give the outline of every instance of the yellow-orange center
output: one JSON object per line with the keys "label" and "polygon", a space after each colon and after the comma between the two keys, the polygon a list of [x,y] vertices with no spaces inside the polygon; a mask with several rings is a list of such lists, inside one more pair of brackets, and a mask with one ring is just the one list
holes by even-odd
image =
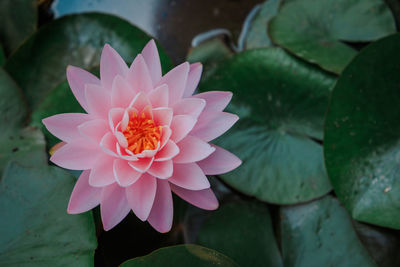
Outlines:
{"label": "yellow-orange center", "polygon": [[156,126],[153,120],[146,117],[147,116],[143,113],[139,116],[134,112],[129,121],[128,125],[123,133],[129,143],[127,148],[135,154],[138,154],[145,150],[153,150],[157,147],[159,140],[160,142],[162,127],[160,126]]}

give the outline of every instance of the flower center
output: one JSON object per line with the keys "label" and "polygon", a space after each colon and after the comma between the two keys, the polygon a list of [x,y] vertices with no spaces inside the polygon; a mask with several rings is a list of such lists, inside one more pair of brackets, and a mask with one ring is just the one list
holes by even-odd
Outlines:
{"label": "flower center", "polygon": [[156,149],[159,141],[160,141],[162,128],[161,126],[156,126],[153,120],[146,117],[146,116],[143,112],[140,117],[134,112],[129,121],[128,125],[123,133],[128,142],[128,146],[127,148],[135,154],[138,154],[145,150],[152,150]]}

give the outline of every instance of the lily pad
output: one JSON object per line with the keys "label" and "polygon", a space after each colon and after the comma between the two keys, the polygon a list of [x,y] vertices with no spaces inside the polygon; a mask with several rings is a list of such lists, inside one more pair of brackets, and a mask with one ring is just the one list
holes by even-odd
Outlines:
{"label": "lily pad", "polygon": [[340,205],[339,201],[328,195],[321,199],[306,204],[294,206],[282,207],[280,211],[281,223],[281,237],[283,257],[285,266],[309,267],[332,266],[341,266],[346,267],[361,266],[365,267],[376,266],[366,249],[362,245],[352,225],[351,219],[344,208]]}
{"label": "lily pad", "polygon": [[400,105],[400,52],[398,48],[400,44],[400,34],[396,34],[373,43],[363,49],[345,70],[333,90],[331,102],[326,118],[324,152],[326,165],[331,182],[338,197],[345,205],[355,219],[366,222],[392,228],[400,229],[400,125],[399,121]]}
{"label": "lily pad", "polygon": [[188,245],[178,245],[159,249],[146,256],[140,257],[124,262],[121,267],[161,267],[178,267],[182,266],[199,267],[214,266],[239,267],[236,263],[224,255],[214,250],[199,246],[186,244]]}
{"label": "lily pad", "polygon": [[96,238],[91,213],[76,215],[68,215],[66,211],[69,196],[76,181],[73,177],[59,168],[43,165],[38,168],[30,168],[24,167],[12,161],[5,170],[0,186],[0,237],[0,266],[94,266],[94,251],[96,247]]}
{"label": "lily pad", "polygon": [[0,41],[4,46],[6,53],[9,54],[14,50],[26,39],[35,32],[37,25],[38,16],[37,7],[37,0],[2,0],[0,3],[0,17],[2,21],[0,25]]}
{"label": "lily pad", "polygon": [[282,266],[282,260],[274,234],[268,208],[260,203],[242,202],[230,203],[222,206],[216,211],[211,216],[202,226],[200,230],[197,243],[221,252],[235,260],[241,267],[250,266],[268,266],[272,267],[277,266]]}
{"label": "lily pad", "polygon": [[[151,37],[128,22],[115,16],[97,13],[88,13],[86,14],[65,16],[46,25],[25,42],[8,60],[5,67],[22,88],[32,109],[37,108],[51,90],[64,81],[66,77],[65,73],[67,65],[73,65],[88,69],[99,65],[101,50],[107,42],[128,62],[132,62],[135,56],[140,52]],[[170,60],[163,51],[159,49],[160,56],[164,71],[168,70],[171,65]]]}
{"label": "lily pad", "polygon": [[266,48],[244,51],[217,65],[211,76],[206,77],[200,85],[201,91],[220,90],[228,90],[233,92],[233,99],[227,110],[238,115],[240,119],[228,133],[217,139],[216,143],[242,158],[243,164],[234,171],[221,175],[221,178],[235,189],[264,201],[280,204],[287,204],[303,202],[322,196],[331,190],[323,162],[322,146],[318,143],[322,140],[324,115],[326,111],[331,87],[335,81],[334,77],[309,64],[297,59],[278,48]]}
{"label": "lily pad", "polygon": [[314,63],[329,71],[339,74],[358,52],[341,41],[354,42],[366,42],[373,41],[396,32],[395,23],[392,13],[383,0],[320,0],[316,1],[312,0],[292,0],[283,5],[278,14],[270,23],[270,35],[273,41],[284,48],[309,62]]}

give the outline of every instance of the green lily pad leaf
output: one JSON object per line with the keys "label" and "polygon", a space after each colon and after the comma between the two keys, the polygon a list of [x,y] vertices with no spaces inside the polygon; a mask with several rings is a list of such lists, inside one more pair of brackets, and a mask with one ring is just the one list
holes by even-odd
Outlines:
{"label": "green lily pad leaf", "polygon": [[9,54],[14,50],[28,37],[35,32],[37,25],[38,16],[37,7],[37,0],[2,0],[0,3],[0,18],[2,18],[2,22],[0,25],[0,41],[4,46],[6,53]]}
{"label": "green lily pad leaf", "polygon": [[355,219],[366,222],[392,228],[400,229],[400,125],[399,120],[400,104],[400,67],[398,63],[400,59],[400,34],[396,34],[376,42],[364,48],[345,70],[333,90],[331,102],[326,118],[324,152],[327,170],[337,196],[345,205]]}
{"label": "green lily pad leaf", "polygon": [[383,228],[365,224],[355,222],[354,225],[358,235],[364,246],[377,264],[381,267],[385,267],[400,266],[400,254],[398,253],[398,249],[400,246],[400,234],[398,231],[386,228]]}
{"label": "green lily pad leaf", "polygon": [[96,238],[91,213],[76,215],[69,215],[66,211],[69,197],[75,182],[74,178],[66,172],[59,168],[43,165],[38,168],[30,168],[24,167],[14,162],[10,162],[5,171],[0,186],[0,237],[0,266],[94,266],[94,251],[96,247]]}
{"label": "green lily pad leaf", "polygon": [[0,176],[8,161],[12,160],[16,160],[26,166],[34,166],[43,164],[47,164],[48,159],[45,150],[45,142],[44,137],[41,131],[34,127],[28,127],[21,129],[16,129],[5,131],[0,134]]}
{"label": "green lily pad leaf", "polygon": [[297,59],[278,48],[263,48],[265,49],[248,50],[238,54],[218,65],[210,76],[206,77],[200,85],[201,91],[222,90],[233,91],[233,99],[227,110],[238,115],[240,119],[228,133],[217,139],[216,143],[242,158],[243,164],[234,171],[221,175],[222,179],[237,190],[267,202],[282,204],[289,204],[307,201],[325,194],[331,190],[323,162],[322,146],[316,141],[322,140],[324,115],[326,111],[331,87],[335,80],[332,76],[307,63]]}
{"label": "green lily pad leaf", "polygon": [[226,256],[218,252],[211,249],[195,245],[178,245],[159,249],[146,256],[140,257],[126,261],[120,267],[155,267],[159,266],[166,267],[178,267],[182,266],[199,267],[214,266],[239,267],[236,263]]}
{"label": "green lily pad leaf", "polygon": [[268,25],[270,21],[278,12],[279,7],[281,3],[281,0],[268,0],[260,6],[256,14],[249,24],[249,28],[246,34],[244,48],[247,49],[251,49],[272,46],[272,43],[267,33],[268,31]]}
{"label": "green lily pad leaf", "polygon": [[362,245],[352,225],[351,219],[344,208],[340,205],[339,201],[328,195],[321,199],[305,204],[295,206],[281,207],[280,213],[281,221],[281,237],[283,257],[285,266],[311,267],[328,266],[341,266],[346,267],[361,266],[365,267],[372,266],[376,266],[366,249]]}
{"label": "green lily pad leaf", "polygon": [[197,243],[206,247],[214,249],[221,252],[230,257],[241,266],[268,266],[272,267],[277,266],[282,266],[282,259],[276,242],[268,209],[266,206],[259,203],[243,202],[232,203],[223,205],[216,211],[211,216],[202,226],[200,229]]}
{"label": "green lily pad leaf", "polygon": [[26,103],[21,90],[14,81],[4,69],[0,67],[0,123],[2,132],[7,131],[7,129],[11,129],[18,128],[23,122],[26,116]]}
{"label": "green lily pad leaf", "polygon": [[321,0],[317,1],[311,0],[293,0],[283,5],[278,14],[270,23],[270,35],[274,42],[287,49],[291,52],[309,62],[317,64],[327,70],[339,74],[355,55],[357,51],[340,41],[359,42],[364,42],[373,41],[396,32],[395,23],[392,13],[383,0]]}
{"label": "green lily pad leaf", "polygon": [[[5,67],[14,78],[23,90],[32,109],[37,108],[50,91],[66,79],[65,73],[67,65],[73,65],[88,69],[99,65],[101,50],[107,42],[128,62],[132,62],[135,56],[140,52],[151,37],[125,20],[109,15],[97,13],[89,13],[85,14],[66,16],[52,22],[42,28],[24,43],[8,60]],[[171,62],[164,52],[159,49],[164,71],[170,68]]]}

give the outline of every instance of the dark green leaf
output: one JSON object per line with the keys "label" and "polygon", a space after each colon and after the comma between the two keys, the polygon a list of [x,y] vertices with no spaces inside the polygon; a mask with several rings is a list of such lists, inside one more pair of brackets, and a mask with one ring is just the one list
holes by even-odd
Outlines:
{"label": "dark green leaf", "polygon": [[196,62],[200,62],[206,67],[211,66],[217,62],[222,60],[232,55],[233,53],[232,49],[230,48],[221,36],[218,36],[203,42],[194,47],[191,48],[187,56],[187,60],[192,63]]}
{"label": "dark green leaf", "polygon": [[221,252],[230,257],[243,267],[247,266],[251,267],[256,266],[267,266],[271,267],[278,266],[282,266],[282,259],[276,242],[268,209],[264,204],[248,202],[230,203],[222,206],[216,211],[211,216],[201,227],[198,238],[198,244],[214,249]]}
{"label": "dark green leaf", "polygon": [[4,46],[6,53],[9,54],[14,50],[27,38],[32,34],[33,34],[36,29],[38,17],[37,6],[37,0],[0,0],[0,16],[1,20],[0,27],[0,41]]}
{"label": "dark green leaf", "polygon": [[281,209],[281,215],[282,249],[285,266],[308,267],[335,266],[347,267],[361,266],[365,267],[370,266],[376,266],[366,250],[362,245],[358,238],[352,225],[351,218],[337,200],[330,196],[302,205],[283,207]]}
{"label": "dark green leaf", "polygon": [[390,10],[382,0],[317,0],[293,0],[288,3],[284,4],[278,14],[270,23],[270,35],[274,42],[282,46],[298,56],[312,63],[316,63],[325,69],[339,74],[343,69],[358,52],[340,41],[361,42],[372,41],[395,32],[395,22],[392,14]]}
{"label": "dark green leaf", "polygon": [[6,58],[3,50],[3,48],[0,44],[0,66],[3,66],[5,62]]}
{"label": "dark green leaf", "polygon": [[75,181],[73,177],[61,169],[44,165],[39,168],[26,168],[11,161],[5,171],[0,186],[0,266],[7,266],[93,266],[94,251],[96,247],[96,240],[91,213],[76,215],[68,215],[66,211],[68,200]]}
{"label": "dark green leaf", "polygon": [[[41,29],[21,46],[9,59],[6,64],[6,68],[25,92],[29,103],[33,110],[37,108],[50,91],[65,80],[65,73],[67,65],[74,65],[88,69],[99,65],[101,50],[107,42],[128,62],[132,62],[135,56],[140,52],[151,37],[126,21],[114,16],[97,13],[86,13],[88,14],[66,16],[50,23]],[[170,67],[170,61],[164,52],[160,49],[161,60],[165,71]]]}
{"label": "dark green leaf", "polygon": [[129,260],[122,264],[121,267],[137,267],[135,266],[144,267],[148,266],[151,267],[156,267],[160,266],[165,267],[176,267],[185,266],[196,267],[219,266],[229,267],[238,265],[226,256],[214,250],[199,246],[186,244],[188,245],[181,245],[163,248],[155,251],[149,255]]}
{"label": "dark green leaf", "polygon": [[225,135],[218,139],[216,143],[238,155],[243,161],[242,165],[236,170],[221,176],[223,180],[238,190],[262,200],[274,203],[285,204],[303,202],[323,195],[330,191],[331,187],[324,168],[321,145],[313,140],[322,140],[323,122],[331,87],[335,81],[333,77],[308,64],[289,55],[279,48],[265,48],[242,52],[218,65],[212,75],[203,80],[200,89],[204,91],[219,90],[228,90],[233,92],[233,99],[227,110],[240,116],[239,122]]}
{"label": "dark green leaf", "polygon": [[400,163],[400,125],[399,120],[400,104],[400,49],[400,33],[371,44],[362,50],[359,54],[345,70],[334,88],[330,106],[326,119],[324,151],[326,164],[330,179],[337,195],[347,208],[355,219],[383,226],[400,229]]}
{"label": "dark green leaf", "polygon": [[246,34],[245,49],[251,49],[271,46],[272,43],[267,33],[268,31],[268,25],[271,19],[278,13],[278,9],[281,2],[281,0],[268,0],[261,5],[257,13],[250,23],[248,31]]}

